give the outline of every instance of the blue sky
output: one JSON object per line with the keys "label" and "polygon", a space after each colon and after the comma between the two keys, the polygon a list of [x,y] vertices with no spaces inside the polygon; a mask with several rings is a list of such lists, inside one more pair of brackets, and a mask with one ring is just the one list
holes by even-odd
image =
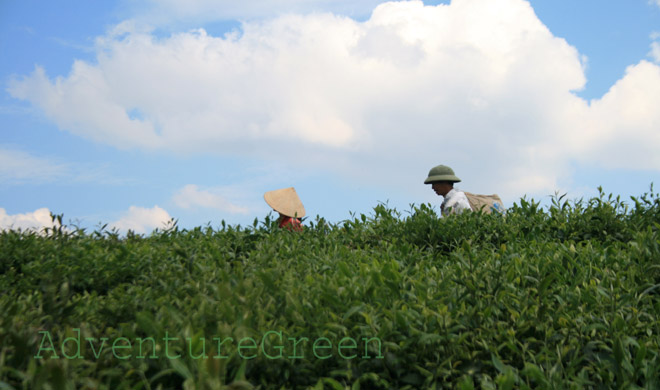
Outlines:
{"label": "blue sky", "polygon": [[553,192],[567,193],[569,198],[594,196],[597,187],[626,198],[646,192],[660,175],[660,2],[644,0],[623,1],[467,0],[414,2],[265,0],[257,2],[149,0],[37,2],[8,0],[0,3],[0,228],[45,225],[48,213],[64,214],[64,220],[91,229],[101,224],[147,232],[174,217],[183,228],[225,222],[246,225],[270,212],[262,197],[267,190],[295,186],[312,220],[317,214],[335,223],[385,202],[405,213],[411,204],[442,202],[423,182],[429,169],[438,164],[450,165],[463,180],[458,188],[477,193],[499,193],[508,206],[524,196],[546,201]]}

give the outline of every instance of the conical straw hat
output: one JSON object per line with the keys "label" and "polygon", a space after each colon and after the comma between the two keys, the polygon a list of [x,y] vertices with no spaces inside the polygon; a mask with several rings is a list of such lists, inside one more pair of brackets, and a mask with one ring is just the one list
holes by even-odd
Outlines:
{"label": "conical straw hat", "polygon": [[268,205],[272,207],[276,211],[286,216],[301,218],[305,216],[305,210],[303,205],[294,188],[290,187],[288,188],[280,189],[267,192],[264,194],[264,198]]}

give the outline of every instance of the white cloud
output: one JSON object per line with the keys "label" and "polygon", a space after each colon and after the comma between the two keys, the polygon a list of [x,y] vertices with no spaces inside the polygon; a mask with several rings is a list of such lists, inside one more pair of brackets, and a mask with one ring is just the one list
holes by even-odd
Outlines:
{"label": "white cloud", "polygon": [[[655,147],[655,115],[643,103],[655,101],[658,65],[638,63],[605,97],[591,104],[573,94],[585,86],[584,57],[564,40],[556,37],[539,21],[529,3],[522,0],[454,0],[450,5],[428,6],[416,1],[383,3],[363,22],[330,14],[284,15],[268,20],[244,23],[242,32],[214,38],[200,29],[163,38],[126,22],[98,41],[97,63],[76,62],[68,76],[49,79],[42,68],[10,85],[9,92],[15,97],[31,101],[64,130],[121,148],[130,147],[185,152],[212,152],[225,155],[252,156],[337,171],[355,178],[410,188],[418,188],[426,170],[439,163],[451,164],[461,176],[471,178],[470,190],[496,192],[506,197],[528,193],[552,193],[569,173],[573,160],[626,165],[625,158],[604,159],[601,152],[613,150],[622,138],[629,146]],[[644,151],[635,160],[641,169],[660,169],[657,160]],[[640,127],[632,130],[627,122],[631,114]],[[200,201],[214,203],[197,190]],[[194,2],[203,10],[206,1]],[[639,86],[638,76],[648,79]],[[179,3],[171,0],[173,10]]]}
{"label": "white cloud", "polygon": [[9,146],[0,145],[0,183],[7,184],[44,183],[63,182],[67,183],[78,182],[112,185],[124,184],[130,180],[113,176],[108,170],[109,167],[82,163],[75,164],[68,162],[62,162],[55,158],[37,156]]}
{"label": "white cloud", "polygon": [[45,228],[51,228],[55,226],[60,226],[57,223],[53,224],[51,213],[48,208],[41,208],[31,212],[20,214],[9,215],[4,208],[0,208],[0,230],[20,230],[24,231],[29,230],[40,232]]}
{"label": "white cloud", "polygon": [[129,210],[118,220],[108,225],[121,231],[126,231],[131,230],[140,234],[152,232],[155,228],[162,228],[168,225],[171,219],[171,217],[167,211],[155,205],[153,208],[145,208],[134,206],[130,206]]}
{"label": "white cloud", "polygon": [[651,52],[650,50],[649,55],[656,63],[660,63],[660,42],[656,41],[655,41],[651,43]]}
{"label": "white cloud", "polygon": [[221,193],[227,191],[222,189],[201,190],[195,185],[186,185],[173,196],[173,201],[177,206],[185,209],[200,208],[212,209],[235,214],[248,214],[248,207],[238,205],[231,201]]}
{"label": "white cloud", "polygon": [[584,138],[588,145],[582,145],[580,156],[590,162],[596,162],[603,166],[610,168],[649,169],[660,170],[660,116],[658,105],[660,98],[660,67],[647,61],[643,61],[638,64],[627,68],[626,73],[602,98],[591,102],[589,113],[588,130],[584,131],[590,136]]}
{"label": "white cloud", "polygon": [[56,163],[48,159],[37,157],[22,151],[0,146],[0,182],[6,183],[8,182],[45,181],[54,181],[67,176],[69,172],[69,167],[64,164]]}
{"label": "white cloud", "polygon": [[99,141],[110,141],[115,138],[113,145],[122,147],[123,143],[130,140],[129,145],[138,145],[144,147],[158,147],[160,143],[153,128],[150,124],[140,120],[130,118],[125,108],[120,105],[108,94],[112,88],[107,82],[106,77],[100,69],[81,61],[75,61],[71,74],[68,80],[60,77],[53,83],[48,79],[43,68],[37,67],[32,75],[22,80],[11,80],[9,91],[15,98],[28,99],[43,110],[45,114],[61,127],[79,135],[87,136]]}

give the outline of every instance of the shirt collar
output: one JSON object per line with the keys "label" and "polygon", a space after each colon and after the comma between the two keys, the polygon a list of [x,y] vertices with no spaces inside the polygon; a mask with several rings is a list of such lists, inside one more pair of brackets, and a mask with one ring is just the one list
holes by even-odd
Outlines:
{"label": "shirt collar", "polygon": [[445,196],[445,200],[446,199],[452,195],[457,191],[456,188],[452,188]]}

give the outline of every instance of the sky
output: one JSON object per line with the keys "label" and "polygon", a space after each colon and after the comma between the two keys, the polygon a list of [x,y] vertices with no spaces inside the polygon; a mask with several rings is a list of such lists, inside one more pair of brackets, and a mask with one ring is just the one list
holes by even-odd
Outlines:
{"label": "sky", "polygon": [[294,186],[313,222],[319,215],[334,224],[371,210],[382,202],[404,214],[423,202],[438,207],[442,200],[423,182],[432,166],[450,165],[462,180],[456,187],[474,193],[499,194],[508,208],[523,197],[547,204],[554,194],[566,194],[567,200],[597,196],[599,187],[626,200],[649,191],[660,179],[660,0],[471,0],[431,1],[265,0],[245,2],[222,0],[163,0],[66,1],[0,0],[0,228],[38,228],[51,225],[51,213],[63,216],[64,223],[91,231],[103,227],[146,234],[174,219],[179,227],[248,225],[272,212],[262,196],[267,191]]}

